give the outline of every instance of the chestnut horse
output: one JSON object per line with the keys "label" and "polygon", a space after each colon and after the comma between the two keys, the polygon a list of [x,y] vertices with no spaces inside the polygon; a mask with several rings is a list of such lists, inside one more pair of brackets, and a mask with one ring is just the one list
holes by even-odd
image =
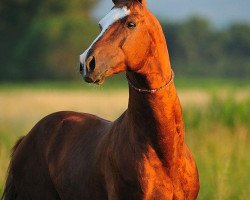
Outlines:
{"label": "chestnut horse", "polygon": [[88,49],[80,57],[82,74],[87,82],[99,84],[103,83],[105,78],[114,74],[125,71],[129,84],[129,98],[128,109],[115,121],[111,122],[89,114],[70,112],[60,112],[49,115],[43,119],[24,137],[18,141],[14,148],[3,198],[7,200],[50,200],[54,199],[71,200],[160,200],[181,199],[196,200],[199,189],[199,180],[195,162],[184,140],[184,126],[180,104],[173,81],[174,75],[171,68],[165,39],[160,25],[156,18],[147,9],[145,0],[113,0],[115,5],[112,9],[100,23],[101,33]]}

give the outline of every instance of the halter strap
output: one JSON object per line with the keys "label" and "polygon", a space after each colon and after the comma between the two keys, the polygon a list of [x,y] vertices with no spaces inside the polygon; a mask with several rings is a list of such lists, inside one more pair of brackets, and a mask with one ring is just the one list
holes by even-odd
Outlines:
{"label": "halter strap", "polygon": [[135,90],[141,93],[148,93],[152,94],[160,91],[164,89],[170,85],[172,82],[173,84],[174,78],[174,73],[172,69],[171,72],[171,78],[169,82],[159,88],[153,89],[144,89],[138,88],[132,84],[126,72],[126,77],[130,86]]}

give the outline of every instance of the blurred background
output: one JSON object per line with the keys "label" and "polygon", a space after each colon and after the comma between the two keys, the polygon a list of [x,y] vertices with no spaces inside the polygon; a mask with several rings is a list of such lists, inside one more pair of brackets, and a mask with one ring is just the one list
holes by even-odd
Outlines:
{"label": "blurred background", "polygon": [[[196,159],[200,175],[201,187],[199,199],[250,199],[250,144],[250,80],[250,1],[246,0],[204,0],[200,1],[186,0],[148,0],[148,7],[160,20],[167,40],[172,64],[176,75],[175,83],[177,87],[183,108],[186,127],[186,140]],[[0,0],[0,144],[0,195],[2,192],[11,148],[19,136],[27,134],[34,124],[49,113],[61,110],[71,110],[83,112],[89,112],[111,120],[115,119],[126,109],[128,96],[127,89],[127,84],[124,74],[117,75],[107,81],[103,86],[99,87],[85,84],[79,74],[79,56],[89,45],[99,32],[98,22],[112,7],[111,0],[16,0]]]}

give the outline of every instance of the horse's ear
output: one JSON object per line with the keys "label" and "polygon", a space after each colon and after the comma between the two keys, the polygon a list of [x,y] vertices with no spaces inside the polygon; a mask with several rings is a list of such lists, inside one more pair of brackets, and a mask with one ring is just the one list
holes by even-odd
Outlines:
{"label": "horse's ear", "polygon": [[147,5],[146,0],[138,0],[142,5],[146,7]]}
{"label": "horse's ear", "polygon": [[112,2],[116,5],[119,1],[120,0],[112,0]]}
{"label": "horse's ear", "polygon": [[[146,7],[146,0],[136,0],[140,2],[138,3],[140,3],[144,6]],[[115,5],[119,3],[121,0],[112,0]]]}

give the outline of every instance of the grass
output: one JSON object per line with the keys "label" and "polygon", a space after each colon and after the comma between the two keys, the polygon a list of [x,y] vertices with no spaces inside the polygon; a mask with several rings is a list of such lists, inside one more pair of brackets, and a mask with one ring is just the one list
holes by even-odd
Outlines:
{"label": "grass", "polygon": [[186,125],[187,137],[187,142],[191,148],[196,160],[200,174],[201,188],[199,196],[199,199],[219,199],[246,200],[250,195],[250,183],[249,179],[250,173],[250,160],[249,158],[250,148],[249,144],[250,140],[250,99],[246,99],[240,102],[232,99],[232,98],[220,100],[212,97],[209,105],[203,106],[201,111],[196,106],[184,107],[184,113]]}
{"label": "grass", "polygon": [[[216,78],[218,79],[204,78],[192,78],[194,77],[189,78],[187,77],[183,78],[179,78],[178,73],[175,78],[175,82],[176,86],[180,89],[197,89],[202,88],[211,91],[216,91],[221,88],[233,90],[238,88],[243,87],[250,89],[250,81],[247,79],[222,79]],[[78,90],[82,91],[82,89],[92,91],[93,89],[93,85],[89,85],[80,80],[81,81],[50,81],[22,82],[18,83],[7,82],[0,84],[0,91],[7,90],[28,90],[26,89],[35,90],[57,90],[55,91],[62,90]],[[127,83],[124,72],[123,74],[116,75],[110,78],[106,81],[104,90],[125,89],[127,88]],[[104,88],[102,87],[96,86],[96,88]]]}
{"label": "grass", "polygon": [[[186,126],[186,140],[192,151],[197,163],[200,175],[201,187],[199,199],[240,200],[248,199],[250,195],[250,161],[249,157],[250,149],[249,142],[250,144],[250,94],[246,92],[250,88],[248,83],[235,84],[234,81],[230,82],[214,81],[214,85],[209,81],[203,81],[203,85],[199,85],[203,80],[196,80],[191,83],[176,79],[176,83],[183,108]],[[122,87],[111,81],[105,88],[78,85],[78,83],[65,83],[61,82],[51,83],[44,83],[2,84],[0,87],[0,131],[0,194],[2,193],[6,172],[8,166],[10,150],[17,138],[27,133],[34,125],[38,121],[43,117],[50,113],[61,110],[69,110],[89,112],[111,120],[115,119],[126,109],[128,94],[125,82]]]}

